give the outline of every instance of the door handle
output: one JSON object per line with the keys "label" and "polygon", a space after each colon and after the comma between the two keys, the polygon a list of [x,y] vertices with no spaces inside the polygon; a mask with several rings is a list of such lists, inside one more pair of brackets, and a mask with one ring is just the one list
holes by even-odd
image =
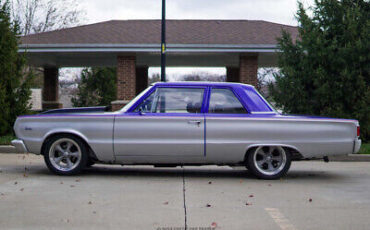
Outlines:
{"label": "door handle", "polygon": [[188,121],[188,124],[195,124],[199,127],[201,123],[201,121],[199,120],[192,120]]}

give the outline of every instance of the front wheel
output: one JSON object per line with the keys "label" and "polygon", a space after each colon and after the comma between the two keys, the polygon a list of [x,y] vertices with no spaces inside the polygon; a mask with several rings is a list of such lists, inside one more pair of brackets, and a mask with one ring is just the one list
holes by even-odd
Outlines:
{"label": "front wheel", "polygon": [[285,175],[289,169],[291,164],[291,156],[290,152],[279,146],[260,146],[251,151],[248,155],[246,164],[248,169],[257,177],[261,179],[277,179]]}
{"label": "front wheel", "polygon": [[87,149],[84,143],[78,138],[74,136],[70,135],[60,135],[52,137],[46,144],[44,155],[44,159],[48,168],[54,173],[60,175],[74,175],[79,173],[86,165],[88,160]]}

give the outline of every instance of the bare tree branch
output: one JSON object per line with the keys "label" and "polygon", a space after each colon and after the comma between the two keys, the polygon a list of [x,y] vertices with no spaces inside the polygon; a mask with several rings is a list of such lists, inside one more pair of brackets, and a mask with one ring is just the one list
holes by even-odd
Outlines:
{"label": "bare tree branch", "polygon": [[11,0],[12,6],[12,15],[13,19],[19,23],[22,34],[25,35],[59,29],[78,25],[80,22],[84,21],[83,17],[84,13],[81,9],[79,5],[78,0]]}

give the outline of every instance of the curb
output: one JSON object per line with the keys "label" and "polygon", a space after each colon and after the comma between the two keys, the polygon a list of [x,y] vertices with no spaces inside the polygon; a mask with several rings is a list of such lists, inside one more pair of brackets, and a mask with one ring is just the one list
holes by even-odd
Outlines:
{"label": "curb", "polygon": [[347,154],[349,155],[337,156],[329,156],[329,163],[330,161],[339,162],[370,162],[370,154]]}
{"label": "curb", "polygon": [[11,145],[0,145],[0,153],[19,153],[17,152],[15,147]]}

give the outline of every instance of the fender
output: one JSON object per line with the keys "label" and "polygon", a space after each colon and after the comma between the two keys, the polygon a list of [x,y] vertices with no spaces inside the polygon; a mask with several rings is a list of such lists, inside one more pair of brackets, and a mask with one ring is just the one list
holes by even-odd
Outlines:
{"label": "fender", "polygon": [[[52,135],[60,133],[72,134],[77,136],[84,140],[86,143],[90,143],[88,142],[88,138],[80,132],[73,129],[64,129],[60,128],[62,129],[55,129],[51,130],[44,135],[42,139],[42,146],[43,146],[46,139]],[[40,152],[41,154],[41,149]]]}

